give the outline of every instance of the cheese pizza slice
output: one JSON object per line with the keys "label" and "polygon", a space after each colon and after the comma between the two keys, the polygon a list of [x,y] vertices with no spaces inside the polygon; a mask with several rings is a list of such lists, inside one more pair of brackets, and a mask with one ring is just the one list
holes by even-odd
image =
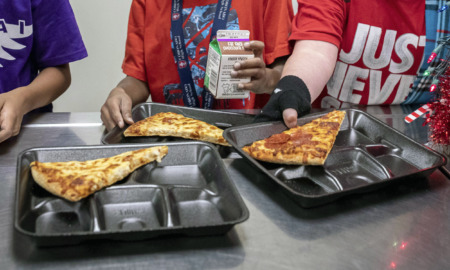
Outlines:
{"label": "cheese pizza slice", "polygon": [[323,165],[332,148],[345,116],[345,112],[341,111],[335,110],[304,125],[289,129],[281,133],[273,135],[265,139],[253,142],[251,145],[241,148],[252,157],[258,160],[274,163],[284,164],[305,165]]}
{"label": "cheese pizza slice", "polygon": [[94,160],[80,161],[54,162],[44,162],[34,161],[30,164],[32,176],[36,183],[51,193],[55,195],[71,201],[78,201],[96,192],[121,180],[140,167],[154,161],[161,162],[161,160],[168,152],[168,146],[158,146],[154,147],[125,152],[111,157],[102,158]]}
{"label": "cheese pizza slice", "polygon": [[124,132],[124,137],[137,136],[167,136],[180,137],[195,140],[204,141],[227,146],[230,146],[223,136],[223,130],[213,125],[207,123],[203,121],[183,116],[183,115],[171,112],[162,112],[146,118],[135,123],[129,126]]}

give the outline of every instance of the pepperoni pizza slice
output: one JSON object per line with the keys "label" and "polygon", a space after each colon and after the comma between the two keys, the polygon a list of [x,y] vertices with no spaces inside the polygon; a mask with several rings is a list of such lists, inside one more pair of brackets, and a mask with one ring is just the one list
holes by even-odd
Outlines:
{"label": "pepperoni pizza slice", "polygon": [[341,111],[335,110],[304,125],[293,128],[259,141],[255,141],[251,145],[241,148],[252,157],[258,160],[274,163],[284,164],[305,165],[323,165],[334,144],[335,140],[345,117],[345,112]]}
{"label": "pepperoni pizza slice", "polygon": [[180,137],[195,140],[204,141],[227,146],[230,146],[223,136],[223,130],[213,125],[207,123],[203,121],[183,116],[183,115],[171,112],[162,112],[146,118],[135,123],[129,126],[124,132],[124,137],[137,136],[167,136]]}

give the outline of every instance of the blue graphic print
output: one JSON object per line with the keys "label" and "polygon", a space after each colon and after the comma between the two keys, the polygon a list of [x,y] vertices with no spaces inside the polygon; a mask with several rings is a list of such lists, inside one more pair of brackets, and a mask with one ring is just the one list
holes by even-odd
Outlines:
{"label": "blue graphic print", "polygon": [[[209,43],[209,38],[206,38],[210,32],[214,18],[217,4],[210,4],[212,5],[198,6],[194,8],[183,8],[184,32],[185,43],[192,75],[198,97],[200,97],[203,90]],[[182,91],[179,84],[169,84],[164,87],[164,95],[167,104],[182,104]],[[232,8],[230,11],[228,16],[227,29],[232,30],[239,30],[239,23],[236,10]]]}

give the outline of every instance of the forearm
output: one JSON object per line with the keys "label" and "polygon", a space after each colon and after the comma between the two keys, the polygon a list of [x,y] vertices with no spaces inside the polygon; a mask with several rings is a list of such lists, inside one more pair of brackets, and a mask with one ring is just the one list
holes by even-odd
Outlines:
{"label": "forearm", "polygon": [[149,97],[149,91],[148,84],[145,82],[129,76],[128,76],[119,82],[119,83],[117,87],[123,89],[127,95],[131,98],[133,106],[140,103],[147,101]]}
{"label": "forearm", "polygon": [[265,92],[271,94],[276,87],[282,75],[283,69],[287,59],[288,59],[288,56],[284,57],[281,57],[276,59],[272,64],[267,66],[266,68],[267,80],[268,80],[267,87]]}
{"label": "forearm", "polygon": [[302,79],[308,88],[311,95],[311,101],[314,101],[319,95],[332,75],[336,62],[338,52],[338,48],[334,45],[330,43],[319,41],[300,40],[296,42],[292,55],[290,56],[285,65],[282,73],[282,77],[289,75],[293,75]]}
{"label": "forearm", "polygon": [[71,83],[70,69],[69,64],[47,68],[43,69],[33,81],[28,86],[20,87],[12,91],[15,96],[23,99],[22,108],[24,113],[27,113],[32,110],[49,104],[52,102],[67,90]]}

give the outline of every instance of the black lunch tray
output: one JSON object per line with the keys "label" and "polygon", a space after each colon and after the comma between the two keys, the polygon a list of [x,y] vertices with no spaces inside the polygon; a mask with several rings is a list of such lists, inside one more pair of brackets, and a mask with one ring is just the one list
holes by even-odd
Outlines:
{"label": "black lunch tray", "polygon": [[[233,182],[229,178],[226,168],[215,147],[208,143],[190,141],[132,145],[59,147],[47,148],[33,148],[22,152],[18,157],[15,212],[15,229],[21,233],[30,237],[40,246],[68,245],[94,239],[133,240],[140,240],[165,235],[180,235],[195,236],[227,233],[235,224],[248,220],[249,213]],[[124,179],[78,202],[71,202],[51,194],[35,183],[30,172],[30,163],[36,160],[42,162],[96,159],[115,155],[123,152],[158,145],[169,145],[168,154],[163,158],[161,163],[154,162],[141,167]]]}
{"label": "black lunch tray", "polygon": [[[132,119],[136,122],[161,112],[172,112],[181,114],[188,117],[200,120],[223,129],[241,125],[251,124],[254,118],[254,115],[226,111],[214,110],[210,110],[180,106],[149,102],[136,105],[132,111]],[[102,136],[101,141],[104,144],[145,143],[176,141],[188,141],[188,139],[166,136],[125,137],[123,133],[128,126],[127,124],[124,128],[120,128],[117,126]],[[222,158],[229,156],[233,148],[225,146],[217,145],[216,146]]]}
{"label": "black lunch tray", "polygon": [[[224,132],[224,137],[236,150],[243,157],[277,183],[292,199],[305,208],[316,206],[330,202],[345,195],[377,189],[385,185],[412,180],[411,177],[426,177],[436,169],[446,164],[446,158],[430,148],[420,144],[368,114],[356,109],[348,109],[332,150],[323,166],[305,166],[283,165],[264,162],[256,160],[240,149],[254,141],[263,139],[287,129],[285,125],[281,122],[260,123],[228,128]],[[322,112],[308,115],[298,119],[298,125],[303,125],[327,113]]]}

